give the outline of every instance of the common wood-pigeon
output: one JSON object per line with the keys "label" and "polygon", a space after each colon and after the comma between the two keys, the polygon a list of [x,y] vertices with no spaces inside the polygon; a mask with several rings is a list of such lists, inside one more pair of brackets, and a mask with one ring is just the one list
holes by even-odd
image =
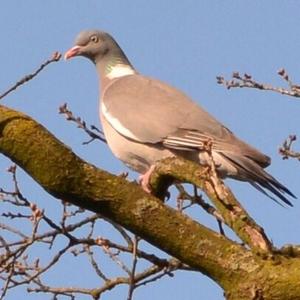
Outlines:
{"label": "common wood-pigeon", "polygon": [[85,56],[95,64],[101,85],[100,117],[104,133],[108,144],[113,154],[131,168],[143,175],[141,180],[143,188],[149,192],[148,179],[156,162],[164,158],[172,156],[180,156],[204,165],[207,163],[207,155],[204,155],[203,146],[209,140],[212,144],[212,157],[220,177],[229,177],[239,180],[248,182],[274,200],[277,200],[265,191],[268,190],[289,205],[293,206],[284,194],[295,197],[285,186],[264,170],[270,163],[270,158],[238,138],[227,128],[189,98],[186,94],[171,86],[158,80],[141,75],[137,72],[113,37],[105,32],[97,30],[82,31],[76,38],[75,46],[66,52],[65,57],[67,59],[77,56]]}

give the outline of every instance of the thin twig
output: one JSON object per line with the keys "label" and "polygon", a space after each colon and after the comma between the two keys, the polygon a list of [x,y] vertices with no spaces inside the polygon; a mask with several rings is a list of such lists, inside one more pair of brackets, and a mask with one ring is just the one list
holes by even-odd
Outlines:
{"label": "thin twig", "polygon": [[118,224],[117,224],[111,220],[110,220],[106,218],[102,217],[105,221],[109,223],[117,230],[127,243],[128,245],[128,247],[133,248],[134,244],[132,243],[134,243],[129,235],[123,227]]}
{"label": "thin twig", "polygon": [[96,261],[94,257],[94,255],[90,247],[88,245],[86,248],[86,253],[87,253],[91,264],[97,275],[105,281],[106,281],[110,280],[106,276],[101,270]]}
{"label": "thin twig", "polygon": [[270,84],[262,83],[258,82],[252,78],[252,76],[246,73],[242,77],[239,72],[233,72],[231,80],[227,80],[222,76],[217,76],[217,83],[223,85],[228,89],[235,88],[252,88],[256,89],[276,92],[285,95],[295,97],[300,97],[300,86],[293,83],[285,69],[281,68],[283,69],[278,70],[277,74],[288,84],[288,88],[279,87],[275,87]]}
{"label": "thin twig", "polygon": [[279,154],[282,155],[282,159],[295,158],[299,160],[300,160],[300,152],[295,152],[297,151],[292,150],[292,145],[296,140],[297,139],[296,135],[290,135],[283,143],[281,147],[279,149]]}
{"label": "thin twig", "polygon": [[76,123],[78,128],[82,129],[89,135],[91,139],[81,144],[86,145],[97,139],[101,141],[102,142],[106,143],[106,140],[104,136],[104,133],[95,126],[93,125],[90,126],[90,129],[87,127],[86,122],[79,117],[74,116],[74,115],[71,110],[70,111],[66,103],[65,103],[59,107],[59,113],[64,115],[67,121],[71,121]]}
{"label": "thin twig", "polygon": [[184,210],[189,207],[195,204],[199,205],[201,207],[209,214],[215,217],[218,221],[223,222],[224,222],[224,220],[220,213],[217,211],[215,207],[204,201],[202,195],[198,195],[197,191],[197,187],[193,184],[194,190],[194,195],[190,195],[184,188],[181,184],[175,184],[175,186],[179,192],[178,199],[178,201],[182,202],[184,200],[189,200],[190,202],[191,203],[185,206],[182,206],[182,210]]}
{"label": "thin twig", "polygon": [[40,65],[38,69],[32,73],[24,76],[22,79],[15,83],[15,85],[14,85],[2,94],[0,96],[0,100],[2,99],[10,93],[15,90],[20,86],[31,80],[35,77],[48,65],[54,62],[55,62],[59,61],[62,55],[58,52],[54,52],[51,58],[46,61]]}
{"label": "thin twig", "polygon": [[129,275],[130,281],[128,295],[127,300],[132,300],[133,293],[135,288],[135,277],[137,262],[138,262],[137,251],[139,239],[136,235],[134,238],[134,239],[132,257],[133,255],[133,258],[131,272],[130,277]]}

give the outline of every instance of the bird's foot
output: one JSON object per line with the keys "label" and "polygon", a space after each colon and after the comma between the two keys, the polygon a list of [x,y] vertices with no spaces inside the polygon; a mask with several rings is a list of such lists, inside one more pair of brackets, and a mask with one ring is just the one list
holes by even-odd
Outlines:
{"label": "bird's foot", "polygon": [[139,176],[139,183],[144,191],[150,194],[152,191],[150,184],[150,179],[151,175],[155,168],[155,165],[151,165],[151,167],[143,174]]}

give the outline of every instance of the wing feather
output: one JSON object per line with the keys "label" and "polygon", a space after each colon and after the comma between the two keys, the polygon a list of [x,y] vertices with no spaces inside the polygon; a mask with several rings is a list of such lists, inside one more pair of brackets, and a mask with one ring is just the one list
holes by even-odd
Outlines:
{"label": "wing feather", "polygon": [[113,128],[127,138],[142,143],[148,143],[152,144],[161,143],[166,147],[188,151],[192,151],[199,150],[207,140],[211,140],[213,144],[212,147],[217,151],[234,151],[240,155],[249,157],[263,167],[265,167],[270,164],[270,159],[259,151],[235,137],[232,132],[180,91],[162,82],[136,74],[122,77],[116,80],[105,89],[102,94],[102,102],[105,107],[104,115]]}

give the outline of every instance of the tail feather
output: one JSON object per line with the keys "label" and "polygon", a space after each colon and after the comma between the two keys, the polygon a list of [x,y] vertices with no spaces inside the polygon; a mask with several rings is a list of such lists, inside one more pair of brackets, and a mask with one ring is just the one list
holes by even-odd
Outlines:
{"label": "tail feather", "polygon": [[276,199],[267,193],[264,189],[268,190],[289,206],[294,206],[287,198],[284,194],[286,194],[294,198],[296,198],[294,194],[286,187],[282,184],[276,179],[268,173],[260,166],[255,162],[249,158],[243,156],[243,157],[238,156],[231,153],[224,153],[223,151],[222,156],[228,160],[234,165],[237,170],[237,175],[233,178],[240,180],[247,181],[254,187],[258,190],[266,195],[271,199],[278,203]]}
{"label": "tail feather", "polygon": [[[269,194],[258,184],[254,182],[249,182],[252,186],[265,195],[269,198],[276,202],[278,204],[283,207],[283,204],[274,197]],[[292,206],[294,205],[290,204],[288,205]]]}

